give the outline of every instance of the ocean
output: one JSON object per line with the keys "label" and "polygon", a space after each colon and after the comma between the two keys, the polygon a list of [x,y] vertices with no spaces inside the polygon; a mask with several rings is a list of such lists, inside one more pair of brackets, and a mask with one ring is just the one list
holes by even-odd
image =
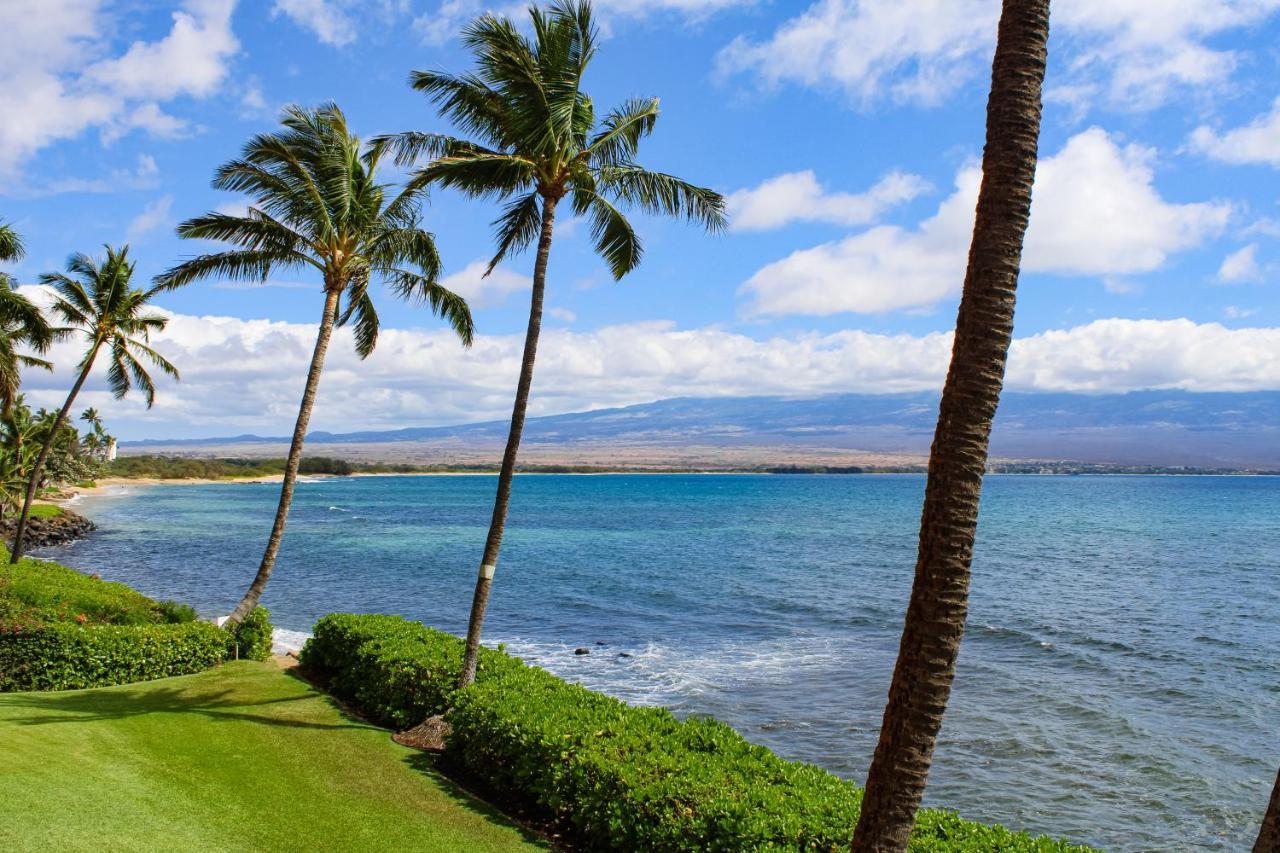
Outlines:
{"label": "ocean", "polygon": [[[925,802],[977,819],[1121,850],[1243,849],[1253,840],[1280,757],[1280,477],[992,476],[987,479],[974,568],[970,620]],[[565,677],[625,699],[721,718],[758,743],[861,782],[873,751],[912,577],[924,477],[909,475],[529,475],[517,477],[505,544],[486,621],[486,640]],[[317,478],[300,484],[279,564],[264,600],[279,627],[304,632],[325,612],[394,612],[462,634],[496,480],[490,476]],[[41,553],[159,597],[188,601],[208,616],[229,612],[254,572],[270,525],[278,484],[125,487],[79,505],[101,528],[90,539]]]}

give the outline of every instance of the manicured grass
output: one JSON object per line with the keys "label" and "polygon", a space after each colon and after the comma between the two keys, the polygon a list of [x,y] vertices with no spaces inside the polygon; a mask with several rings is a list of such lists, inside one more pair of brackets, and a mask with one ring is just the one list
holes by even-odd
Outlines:
{"label": "manicured grass", "polygon": [[59,517],[64,514],[63,508],[55,504],[47,504],[33,503],[30,510],[30,518],[46,519]]}
{"label": "manicured grass", "polygon": [[0,741],[4,767],[0,774],[0,850],[203,850],[497,851],[537,849],[537,841],[433,771],[426,755],[392,743],[387,731],[348,718],[327,698],[271,662],[240,661],[200,674],[99,690],[0,695]]}

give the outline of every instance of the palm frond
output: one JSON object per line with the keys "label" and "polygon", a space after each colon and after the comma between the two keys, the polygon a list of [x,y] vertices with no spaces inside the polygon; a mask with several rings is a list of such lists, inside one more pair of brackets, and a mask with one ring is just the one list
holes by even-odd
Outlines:
{"label": "palm frond", "polygon": [[465,345],[469,347],[474,339],[474,322],[468,305],[465,299],[434,281],[407,270],[398,269],[388,272],[387,283],[400,297],[410,301],[427,304],[435,315],[447,321]]}
{"label": "palm frond", "polygon": [[643,254],[642,244],[626,217],[604,197],[593,192],[578,189],[574,194],[575,209],[588,217],[596,250],[606,262],[615,280],[619,280],[638,266]]}
{"label": "palm frond", "polygon": [[541,228],[540,197],[534,192],[510,202],[505,206],[502,216],[492,223],[498,248],[488,265],[484,275],[488,276],[507,255],[524,251],[537,237]]}
{"label": "palm frond", "polygon": [[25,246],[20,236],[9,223],[0,223],[0,261],[12,261],[21,259],[25,254]]}
{"label": "palm frond", "polygon": [[616,198],[649,213],[685,218],[701,225],[709,231],[718,232],[727,226],[724,197],[715,191],[697,186],[668,174],[649,171],[633,163],[601,168],[598,174],[598,187]]}

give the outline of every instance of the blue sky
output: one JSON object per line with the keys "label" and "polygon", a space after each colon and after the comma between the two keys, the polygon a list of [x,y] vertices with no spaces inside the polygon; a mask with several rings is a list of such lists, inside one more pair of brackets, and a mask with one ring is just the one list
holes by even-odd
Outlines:
{"label": "blue sky", "polygon": [[[552,259],[547,338],[532,408],[543,413],[639,402],[673,395],[915,390],[940,384],[971,221],[997,3],[992,0],[604,0],[597,7],[606,37],[588,78],[598,106],[636,95],[661,96],[663,113],[641,159],[730,196],[733,227],[711,238],[684,224],[635,217],[648,251],[641,269],[615,285],[575,222],[563,222]],[[1280,68],[1280,0],[1056,0],[1039,175],[1020,293],[1010,386],[1030,389],[1104,391],[1152,387],[1224,390],[1280,388]],[[244,202],[209,188],[211,173],[253,133],[272,128],[280,104],[337,101],[360,134],[446,127],[405,81],[411,68],[467,69],[470,60],[455,38],[460,25],[485,7],[522,17],[521,8],[460,0],[194,0],[172,3],[95,0],[7,0],[0,12],[10,49],[0,60],[0,214],[27,239],[28,258],[9,269],[24,283],[61,266],[68,252],[128,241],[144,280],[199,249],[172,236],[181,218]],[[508,411],[532,259],[519,256],[482,283],[475,263],[487,257],[493,207],[439,191],[425,217],[443,252],[450,284],[473,299],[481,340],[464,353],[428,314],[380,297],[387,334],[374,357],[360,364],[339,339],[314,424],[319,429],[390,427],[487,419]],[[99,377],[86,393],[123,437],[288,431],[321,298],[314,282],[292,279],[252,288],[198,284],[162,299],[175,321],[160,343],[185,372],[181,386],[165,386],[155,410],[109,401]],[[63,372],[29,377],[32,400],[54,405],[67,382]]]}

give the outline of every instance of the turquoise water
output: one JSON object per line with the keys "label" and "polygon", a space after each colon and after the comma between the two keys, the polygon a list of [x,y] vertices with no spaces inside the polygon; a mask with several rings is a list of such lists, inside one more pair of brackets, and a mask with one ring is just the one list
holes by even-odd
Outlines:
{"label": "turquoise water", "polygon": [[[974,574],[971,617],[926,800],[977,818],[1125,850],[1240,849],[1254,836],[1280,757],[1280,478],[1142,477],[990,477],[987,483]],[[627,699],[722,717],[757,742],[860,781],[872,754],[911,579],[923,478],[915,476],[519,476],[485,637],[567,677]],[[461,633],[495,486],[491,476],[316,479],[300,486],[280,562],[265,599],[280,626],[304,631],[322,614],[340,609],[399,613]],[[46,553],[159,596],[188,600],[209,615],[228,612],[257,565],[279,486],[237,484],[143,488],[83,503],[102,530],[86,541]]]}

